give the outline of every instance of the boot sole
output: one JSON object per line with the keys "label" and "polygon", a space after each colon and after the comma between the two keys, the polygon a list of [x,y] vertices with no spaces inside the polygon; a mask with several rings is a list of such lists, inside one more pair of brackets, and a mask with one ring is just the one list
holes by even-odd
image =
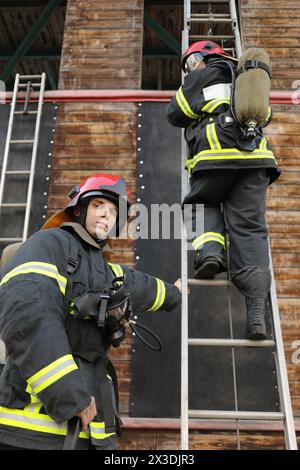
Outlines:
{"label": "boot sole", "polygon": [[199,268],[195,270],[194,277],[196,279],[213,279],[216,274],[220,272],[221,268],[221,264],[216,260],[212,260],[210,261],[204,262]]}
{"label": "boot sole", "polygon": [[246,336],[247,339],[254,340],[265,340],[266,338],[266,332],[257,330],[259,331],[252,331],[251,333],[247,333]]}

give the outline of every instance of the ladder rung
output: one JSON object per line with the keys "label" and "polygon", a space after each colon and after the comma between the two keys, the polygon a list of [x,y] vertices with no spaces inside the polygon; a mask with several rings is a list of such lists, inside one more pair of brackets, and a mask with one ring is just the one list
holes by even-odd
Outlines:
{"label": "ladder rung", "polygon": [[[34,83],[30,83],[30,86],[33,87],[40,87],[41,85],[41,83],[40,82],[36,82]],[[22,88],[26,89],[27,88],[27,84],[26,83],[22,84],[22,83],[18,85],[18,88]]]}
{"label": "ladder rung", "polygon": [[11,140],[10,143],[13,144],[25,144],[34,143],[34,140]]}
{"label": "ladder rung", "polygon": [[195,40],[195,39],[210,40],[215,40],[213,39],[220,40],[226,40],[233,39],[236,37],[233,35],[226,35],[228,36],[222,35],[189,35],[190,39]]}
{"label": "ladder rung", "polygon": [[24,111],[26,112],[22,111],[15,111],[14,114],[20,115],[24,114],[23,115],[32,114],[36,114],[39,112],[35,111]]}
{"label": "ladder rung", "polygon": [[231,286],[234,284],[230,281],[226,280],[219,279],[221,280],[207,279],[188,279],[188,285],[200,286],[204,285],[213,286]]}
{"label": "ladder rung", "polygon": [[0,208],[19,207],[26,207],[27,204],[25,203],[4,203],[0,205]]}
{"label": "ladder rung", "polygon": [[211,17],[218,18],[224,17],[228,18],[232,18],[230,16],[230,14],[222,13],[192,13],[191,15],[191,19],[192,17],[199,18],[213,18]]}
{"label": "ladder rung", "polygon": [[190,20],[191,22],[198,23],[232,23],[232,19],[230,18],[215,18],[211,17],[203,18],[197,18],[191,17]]}
{"label": "ladder rung", "polygon": [[43,77],[40,75],[20,75],[19,78],[19,80],[26,80],[37,79],[37,78],[41,79]]}
{"label": "ladder rung", "polygon": [[284,414],[280,412],[271,412],[249,411],[227,411],[219,410],[221,411],[213,410],[189,410],[189,418],[217,419],[246,420],[265,420],[280,421],[284,419]]}
{"label": "ladder rung", "polygon": [[191,5],[195,4],[208,3],[228,3],[231,1],[229,0],[193,0],[192,2],[191,0]]}
{"label": "ladder rung", "polygon": [[14,175],[21,175],[25,174],[24,175],[32,173],[29,171],[31,170],[9,170],[5,172],[5,174]]}
{"label": "ladder rung", "polygon": [[0,242],[16,242],[23,241],[23,238],[0,238]]}
{"label": "ladder rung", "polygon": [[275,341],[271,340],[257,340],[229,339],[223,338],[225,339],[205,338],[188,338],[188,346],[209,346],[232,347],[275,347]]}

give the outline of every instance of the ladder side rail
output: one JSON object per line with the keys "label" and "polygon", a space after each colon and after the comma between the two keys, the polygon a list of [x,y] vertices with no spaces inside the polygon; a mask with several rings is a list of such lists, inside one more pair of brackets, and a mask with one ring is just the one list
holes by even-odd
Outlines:
{"label": "ladder side rail", "polygon": [[[181,219],[181,276],[182,290],[181,325],[181,450],[188,450],[189,446],[189,418],[188,414],[189,404],[189,392],[188,361],[188,289],[188,261],[187,238],[186,229],[183,217]],[[184,131],[182,128],[181,135],[181,167],[183,170],[187,155],[187,149],[184,135]],[[181,201],[187,193],[188,189],[188,177],[182,169],[181,174]],[[182,52],[188,47],[188,30],[186,27],[182,33]],[[190,5],[190,0],[185,0],[185,13],[187,4]],[[182,71],[182,82],[184,78],[184,74]],[[185,25],[187,24],[185,19]]]}
{"label": "ladder side rail", "polygon": [[29,223],[31,208],[33,189],[36,162],[39,139],[41,119],[43,103],[44,94],[46,78],[46,74],[44,72],[42,75],[41,84],[38,103],[37,116],[35,130],[33,148],[32,153],[31,164],[29,181],[27,194],[27,198],[25,215],[23,233],[23,242],[27,239],[29,227]]}
{"label": "ladder side rail", "polygon": [[[186,43],[185,41],[186,49],[188,46],[188,31],[190,27],[191,15],[191,1],[189,0],[184,0],[183,13],[183,30],[187,32]],[[184,50],[183,43],[182,41],[182,50]],[[182,39],[183,41],[183,36]]]}
{"label": "ladder side rail", "polygon": [[276,347],[276,353],[275,357],[276,365],[277,379],[279,390],[281,406],[282,405],[285,418],[284,423],[286,448],[289,450],[297,450],[297,444],[295,428],[288,379],[284,348],[282,336],[280,318],[276,289],[270,245],[269,241],[269,255],[270,261],[271,283],[270,294],[272,315],[273,319],[274,331]]}
{"label": "ladder side rail", "polygon": [[4,192],[5,180],[6,173],[8,162],[10,146],[14,120],[14,114],[16,105],[20,75],[16,73],[16,77],[14,87],[13,95],[11,104],[11,108],[7,132],[5,149],[4,154],[2,168],[0,184],[0,211],[2,205]]}
{"label": "ladder side rail", "polygon": [[234,0],[230,0],[230,5],[229,3],[230,9],[230,13],[232,21],[232,28],[234,33],[235,39],[235,45],[237,57],[238,58],[242,55],[243,51],[242,41],[241,38],[238,20],[237,13],[236,5],[236,1]]}

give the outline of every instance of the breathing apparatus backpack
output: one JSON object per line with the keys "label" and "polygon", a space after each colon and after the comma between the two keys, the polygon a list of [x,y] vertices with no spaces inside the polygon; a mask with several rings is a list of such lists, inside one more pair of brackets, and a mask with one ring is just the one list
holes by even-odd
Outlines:
{"label": "breathing apparatus backpack", "polygon": [[255,150],[255,138],[261,135],[261,128],[265,126],[269,123],[270,113],[269,100],[271,84],[271,66],[269,56],[265,50],[261,48],[248,48],[239,59],[236,72],[232,64],[229,61],[225,61],[230,68],[232,77],[231,98],[231,112],[234,119],[241,129],[242,133],[242,138],[237,140],[238,147],[243,150],[250,151]]}

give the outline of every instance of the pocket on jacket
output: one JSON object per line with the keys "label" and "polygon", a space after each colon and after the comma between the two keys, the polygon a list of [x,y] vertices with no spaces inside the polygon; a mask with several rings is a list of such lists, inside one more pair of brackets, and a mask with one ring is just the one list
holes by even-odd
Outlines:
{"label": "pocket on jacket", "polygon": [[0,405],[3,406],[13,408],[17,408],[21,409],[28,404],[30,400],[29,395],[25,390],[27,386],[27,383],[21,375],[17,367],[8,359],[7,363],[4,366],[2,373],[0,377]]}

